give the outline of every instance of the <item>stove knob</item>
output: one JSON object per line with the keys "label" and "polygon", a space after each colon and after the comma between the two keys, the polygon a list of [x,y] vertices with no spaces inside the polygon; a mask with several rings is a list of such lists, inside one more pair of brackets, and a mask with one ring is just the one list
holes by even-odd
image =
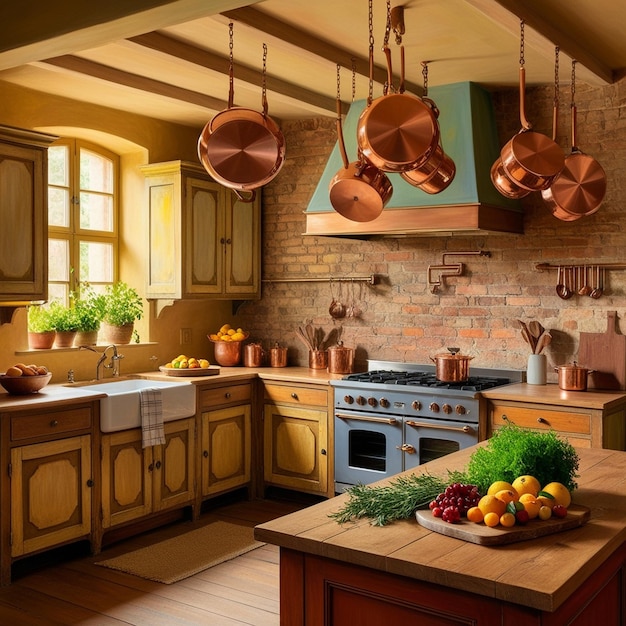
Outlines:
{"label": "stove knob", "polygon": [[354,399],[351,395],[348,395],[344,396],[344,402],[347,404],[353,404],[354,400]]}
{"label": "stove knob", "polygon": [[452,413],[452,406],[446,403],[442,406],[442,410],[445,414],[449,414]]}
{"label": "stove knob", "polygon": [[380,406],[384,408],[388,408],[390,407],[390,403],[389,400],[383,397],[384,398],[381,398],[379,402]]}
{"label": "stove knob", "polygon": [[416,400],[414,400],[411,405],[414,410],[416,411],[420,411],[422,406],[420,401]]}
{"label": "stove knob", "polygon": [[438,404],[433,402],[434,403],[431,403],[429,407],[431,412],[436,413],[440,412],[440,408]]}
{"label": "stove knob", "polygon": [[463,415],[467,413],[467,412],[466,408],[462,405],[456,405],[455,410],[456,413],[460,415]]}
{"label": "stove knob", "polygon": [[356,399],[356,403],[361,406],[365,405],[367,401],[366,400],[363,396],[358,396]]}
{"label": "stove knob", "polygon": [[378,401],[373,397],[369,397],[367,400],[367,404],[372,407],[376,407],[378,403]]}

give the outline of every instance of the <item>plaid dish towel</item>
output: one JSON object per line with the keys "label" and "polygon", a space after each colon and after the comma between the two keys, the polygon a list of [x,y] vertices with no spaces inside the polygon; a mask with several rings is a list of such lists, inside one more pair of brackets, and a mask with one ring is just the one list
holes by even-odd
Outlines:
{"label": "plaid dish towel", "polygon": [[140,410],[142,422],[142,447],[144,448],[165,443],[162,407],[161,389],[155,388],[140,389]]}

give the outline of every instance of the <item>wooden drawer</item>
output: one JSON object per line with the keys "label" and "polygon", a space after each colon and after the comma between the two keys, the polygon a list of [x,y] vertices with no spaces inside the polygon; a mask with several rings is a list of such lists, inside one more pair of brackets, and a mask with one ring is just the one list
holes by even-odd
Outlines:
{"label": "wooden drawer", "polygon": [[591,414],[583,412],[559,411],[544,408],[533,408],[493,404],[491,410],[491,421],[492,427],[496,428],[503,425],[508,421],[512,422],[518,426],[532,428],[538,430],[552,430],[569,433],[591,434]]}
{"label": "wooden drawer", "polygon": [[33,438],[54,436],[58,434],[63,434],[90,429],[92,421],[92,411],[86,407],[35,414],[11,415],[11,441],[18,441]]}
{"label": "wooden drawer", "polygon": [[204,389],[200,391],[200,408],[212,408],[221,405],[235,403],[241,403],[250,402],[252,398],[252,386],[250,383],[241,385],[233,385],[225,387],[217,387]]}
{"label": "wooden drawer", "polygon": [[286,403],[300,405],[307,405],[327,407],[328,397],[328,390],[324,388],[315,388],[299,386],[293,386],[270,384],[265,383],[264,388],[265,400],[275,403]]}

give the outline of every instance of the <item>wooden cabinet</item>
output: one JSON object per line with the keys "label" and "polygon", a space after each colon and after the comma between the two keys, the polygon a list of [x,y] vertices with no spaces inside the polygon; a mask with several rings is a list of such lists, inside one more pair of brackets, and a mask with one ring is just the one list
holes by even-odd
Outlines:
{"label": "wooden cabinet", "polygon": [[1,543],[1,584],[8,584],[11,579],[11,564],[15,559],[76,540],[89,539],[94,547],[93,521],[95,501],[93,494],[94,480],[92,461],[92,430],[96,408],[90,402],[84,404],[28,411],[11,411],[1,414],[3,471],[2,482],[2,505],[0,513]]}
{"label": "wooden cabinet", "polygon": [[47,242],[47,148],[57,137],[32,131],[0,126],[0,216],[2,223],[0,230],[0,302],[15,302],[47,300],[48,247]]}
{"label": "wooden cabinet", "polygon": [[253,383],[248,382],[242,384],[205,388],[200,391],[201,421],[201,494],[203,498],[250,484],[251,480],[252,451],[251,447]]}
{"label": "wooden cabinet", "polygon": [[329,404],[331,391],[325,386],[284,383],[264,382],[264,480],[266,485],[274,485],[314,493],[327,494],[330,498],[334,493],[332,454],[327,454],[332,448],[331,436],[329,432],[329,415],[332,415],[332,408]]}
{"label": "wooden cabinet", "polygon": [[142,429],[133,429],[102,435],[102,524],[104,529],[171,508],[195,504],[195,417],[165,423],[165,445],[142,448]]}
{"label": "wooden cabinet", "polygon": [[213,181],[200,165],[178,161],[172,161],[141,167],[146,178],[148,237],[148,272],[147,297],[159,299],[203,298],[226,299],[254,299],[260,296],[260,193],[254,203],[241,202],[233,192]]}

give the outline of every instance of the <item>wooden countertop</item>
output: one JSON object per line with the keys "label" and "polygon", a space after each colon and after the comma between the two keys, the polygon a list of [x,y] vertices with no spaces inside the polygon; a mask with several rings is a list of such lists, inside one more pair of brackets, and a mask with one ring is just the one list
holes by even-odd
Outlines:
{"label": "wooden countertop", "polygon": [[626,401],[626,391],[591,390],[583,391],[562,391],[557,384],[537,385],[531,385],[524,383],[517,383],[483,391],[480,395],[491,400],[503,400],[527,402],[542,404],[560,405],[566,407],[576,407],[605,410]]}
{"label": "wooden countertop", "polygon": [[[555,611],[626,539],[626,452],[598,449],[580,449],[579,488],[574,492],[573,501],[591,508],[591,519],[582,527],[533,540],[493,547],[480,546],[424,529],[414,519],[401,521],[382,527],[373,527],[367,519],[341,525],[328,517],[329,513],[339,510],[349,496],[344,494],[321,503],[256,527],[255,534],[256,539],[283,547],[474,593],[547,611]],[[464,468],[474,446],[416,468],[413,472],[428,472],[443,475],[449,470]]]}
{"label": "wooden countertop", "polygon": [[0,389],[0,412],[32,410],[41,408],[45,406],[55,406],[79,403],[86,401],[97,400],[106,396],[103,394],[86,391],[82,391],[79,386],[71,387],[59,384],[52,385],[48,385],[38,392],[34,394],[24,395],[11,395]]}

